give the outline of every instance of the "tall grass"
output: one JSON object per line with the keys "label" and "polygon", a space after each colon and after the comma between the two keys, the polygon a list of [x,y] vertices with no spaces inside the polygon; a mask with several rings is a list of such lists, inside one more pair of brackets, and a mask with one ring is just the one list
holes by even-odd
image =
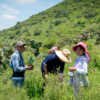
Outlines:
{"label": "tall grass", "polygon": [[[0,76],[0,99],[3,100],[23,100],[21,99],[28,100],[75,100],[73,93],[73,89],[68,83],[69,78],[66,72],[64,75],[64,80],[65,81],[61,82],[58,80],[58,76],[50,75],[46,81],[45,87],[43,92],[43,85],[44,81],[41,76],[39,68],[35,68],[34,71],[26,73],[26,80],[23,88],[17,88],[13,87],[11,80],[9,78],[11,74],[11,72],[12,71],[8,70],[1,75],[3,76]],[[99,100],[100,96],[100,71],[97,69],[91,68],[93,69],[89,69],[89,87],[87,88],[80,88],[79,98],[81,98],[78,100]]]}

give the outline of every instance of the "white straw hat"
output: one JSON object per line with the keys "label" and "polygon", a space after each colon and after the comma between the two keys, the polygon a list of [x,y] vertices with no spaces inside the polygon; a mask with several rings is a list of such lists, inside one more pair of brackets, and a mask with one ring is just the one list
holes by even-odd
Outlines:
{"label": "white straw hat", "polygon": [[70,57],[71,52],[67,49],[63,49],[62,51],[60,50],[56,50],[55,52],[57,56],[58,56],[61,61],[62,59],[62,61],[67,63],[70,62],[69,55]]}

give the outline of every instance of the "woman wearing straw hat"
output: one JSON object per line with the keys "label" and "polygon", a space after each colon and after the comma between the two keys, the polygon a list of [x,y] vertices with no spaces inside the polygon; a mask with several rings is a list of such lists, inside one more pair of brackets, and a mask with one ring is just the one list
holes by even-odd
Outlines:
{"label": "woman wearing straw hat", "polygon": [[[43,78],[47,78],[47,76],[50,72],[51,73],[55,74],[60,73],[61,75],[62,76],[64,69],[65,62],[66,63],[70,63],[71,61],[71,57],[70,56],[71,52],[67,49],[63,49],[65,50],[60,51],[62,50],[55,50],[55,53],[49,54],[43,61],[41,67]],[[62,77],[61,80],[64,80],[62,78],[64,77]],[[58,69],[60,70],[57,70]]]}

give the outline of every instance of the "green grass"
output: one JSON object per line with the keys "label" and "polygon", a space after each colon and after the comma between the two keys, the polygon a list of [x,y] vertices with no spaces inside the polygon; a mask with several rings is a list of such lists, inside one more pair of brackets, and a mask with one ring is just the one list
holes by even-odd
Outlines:
{"label": "green grass", "polygon": [[[71,64],[66,65],[65,71],[64,76],[65,74],[64,82],[60,83],[57,76],[50,76],[47,84],[45,88],[44,95],[42,92],[43,81],[40,69],[41,63],[44,58],[47,54],[50,47],[54,45],[60,46],[62,48],[67,48],[71,50],[73,45],[77,42],[80,41],[87,43],[88,47],[91,57],[91,61],[89,65],[89,76],[90,86],[87,88],[81,88],[79,96],[80,100],[99,100],[100,98],[100,45],[100,6],[100,0],[64,0],[63,2],[51,8],[36,15],[31,16],[30,18],[22,22],[18,22],[15,26],[11,27],[11,28],[0,31],[0,60],[2,60],[4,64],[7,68],[7,70],[3,69],[4,68],[0,69],[0,99],[3,100],[23,100],[21,99],[28,100],[74,100],[73,91],[72,87],[68,86],[67,82],[69,78],[67,74],[68,70],[68,66],[72,66],[76,57],[76,56],[72,51],[72,55],[73,63]],[[34,56],[35,60],[34,64],[35,68],[33,71],[29,72],[26,73],[26,79],[24,87],[21,89],[17,89],[13,87],[10,79],[12,72],[10,68],[8,68],[8,64],[9,58],[13,51],[14,51],[14,47],[15,43],[19,40],[23,40],[25,41],[27,45],[27,49],[25,53],[24,52],[25,63],[28,64],[28,60],[29,56]],[[80,38],[82,34],[88,35],[87,39],[81,38]],[[36,56],[32,53],[37,53],[37,51],[40,55]],[[4,55],[2,55],[2,49],[3,47],[3,51]]]}
{"label": "green grass", "polygon": [[[73,89],[68,84],[69,77],[65,71],[64,76],[64,81],[63,83],[59,82],[58,77],[59,76],[54,76],[50,75],[47,81],[47,83],[43,94],[42,91],[43,80],[40,73],[41,73],[39,67],[35,67],[34,71],[26,73],[26,79],[24,87],[21,89],[13,87],[10,79],[11,71],[9,70],[5,71],[1,77],[0,75],[0,98],[3,100],[23,100],[21,99],[30,100],[74,100]],[[80,100],[99,100],[100,96],[100,92],[99,94],[100,88],[100,71],[98,69],[90,68],[89,69],[89,84],[90,84],[88,88],[81,88],[80,91],[79,96]],[[68,69],[67,66],[66,69]]]}

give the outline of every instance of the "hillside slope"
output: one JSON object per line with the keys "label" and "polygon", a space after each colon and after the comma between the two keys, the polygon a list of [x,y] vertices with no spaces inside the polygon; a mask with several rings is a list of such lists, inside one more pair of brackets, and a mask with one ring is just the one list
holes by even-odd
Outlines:
{"label": "hillside slope", "polygon": [[[67,40],[69,37],[69,41],[71,39],[73,39],[73,37],[77,37],[78,34],[85,33],[89,33],[96,32],[94,33],[100,32],[100,6],[100,1],[98,0],[65,0],[65,1],[59,4],[54,7],[47,10],[36,15],[32,16],[27,20],[23,22],[19,22],[13,27],[6,30],[0,32],[0,44],[5,44],[12,45],[15,40],[17,41],[18,40],[23,39],[26,41],[33,40],[33,39],[35,40],[43,43],[43,45],[48,44],[54,44],[59,42],[60,40],[62,44],[64,41],[61,39]],[[48,40],[49,38],[49,42]]]}
{"label": "hillside slope", "polygon": [[[95,55],[100,53],[99,50],[94,51],[96,50],[94,49],[100,48],[100,0],[64,0],[63,2],[51,8],[36,15],[32,16],[28,19],[27,20],[22,22],[18,22],[15,26],[8,29],[0,32],[0,47],[2,48],[6,47],[7,48],[9,52],[5,55],[8,57],[8,55],[11,55],[11,50],[13,45],[19,40],[23,40],[27,43],[28,47],[32,47],[30,48],[34,50],[36,56],[40,53],[45,53],[45,50],[50,48],[51,46],[56,45],[60,46],[61,47],[65,47],[65,46],[69,47],[75,43],[79,42],[77,41],[82,41],[86,42],[89,46],[89,49],[91,53]],[[98,54],[98,62],[99,64],[99,59],[100,57]],[[96,57],[92,56],[95,58],[94,61],[95,62]]]}

